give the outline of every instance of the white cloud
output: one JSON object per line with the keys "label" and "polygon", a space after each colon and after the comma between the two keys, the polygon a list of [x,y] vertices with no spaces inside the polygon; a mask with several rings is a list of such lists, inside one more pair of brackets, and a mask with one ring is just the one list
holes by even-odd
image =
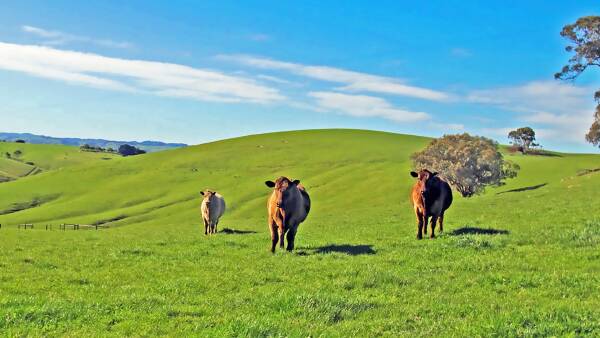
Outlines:
{"label": "white cloud", "polygon": [[401,109],[392,106],[389,102],[384,99],[377,97],[362,95],[352,95],[333,92],[310,92],[308,95],[316,100],[317,107],[327,111],[331,111],[357,117],[378,117],[383,118],[397,122],[414,122],[429,119],[429,115],[423,112],[414,112]]}
{"label": "white cloud", "polygon": [[344,85],[335,89],[350,92],[360,92],[360,91],[377,93],[412,97],[435,101],[444,101],[448,100],[452,97],[447,93],[430,89],[408,85],[403,83],[398,79],[345,70],[337,68],[325,66],[312,66],[274,60],[244,55],[217,55],[219,59],[231,61],[257,68],[265,69],[286,71],[298,75],[322,81],[337,83]]}
{"label": "white cloud", "polygon": [[89,37],[70,34],[59,31],[48,30],[41,28],[27,25],[23,25],[21,28],[24,32],[32,34],[42,38],[44,38],[43,44],[52,46],[63,45],[68,43],[79,42],[95,44],[95,45],[112,48],[128,49],[133,47],[132,43],[115,41],[108,39],[94,39]]}
{"label": "white cloud", "polygon": [[[530,124],[535,129],[539,139],[585,143],[584,136],[593,120],[594,102],[592,97],[594,90],[590,87],[582,87],[567,83],[556,81],[535,81],[518,86],[498,88],[494,89],[473,91],[466,97],[469,102],[495,106],[517,113],[515,124],[519,126]],[[506,137],[507,132],[515,128],[492,128],[485,131]]]}
{"label": "white cloud", "polygon": [[257,77],[255,78],[259,79],[276,83],[281,84],[293,84],[292,82],[278,77],[268,75],[260,74],[259,74],[255,76]]}
{"label": "white cloud", "polygon": [[70,83],[112,90],[150,93],[163,96],[182,97],[206,101],[268,103],[284,99],[277,89],[265,86],[245,77],[228,75],[216,71],[200,69],[177,64],[107,57],[95,54],[61,50],[48,47],[5,43],[0,42],[0,69],[22,72],[30,75],[62,81]]}

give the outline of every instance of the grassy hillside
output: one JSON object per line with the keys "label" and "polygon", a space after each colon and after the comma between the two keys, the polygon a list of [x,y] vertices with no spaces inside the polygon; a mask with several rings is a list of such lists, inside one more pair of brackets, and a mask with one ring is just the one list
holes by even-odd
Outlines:
{"label": "grassy hillside", "polygon": [[[415,224],[408,196],[411,184],[409,155],[427,144],[427,138],[376,132],[349,130],[319,130],[257,135],[135,157],[84,163],[0,184],[0,270],[0,331],[11,334],[126,335],[224,335],[243,336],[280,335],[298,336],[399,335],[523,335],[600,334],[600,171],[578,176],[579,171],[600,167],[599,155],[507,156],[522,167],[518,177],[473,199],[457,198],[447,214],[446,233],[435,240],[415,241]],[[302,180],[314,203],[308,220],[300,226],[295,253],[270,254],[265,205],[269,190],[263,182],[283,174]],[[208,238],[201,233],[198,192],[206,187],[218,190],[225,198],[229,207],[219,226],[230,230]],[[15,230],[12,225],[25,222],[39,224],[74,222],[88,224],[103,223],[112,227],[98,231]]]}
{"label": "grassy hillside", "polygon": [[[0,142],[0,158],[5,158],[4,154],[8,152],[12,155],[17,149],[23,154],[17,157],[12,156],[22,162],[32,162],[35,166],[47,171],[80,164],[93,163],[103,160],[121,158],[118,155],[105,153],[83,152],[77,147],[60,145],[48,145],[28,144],[8,142]],[[0,171],[3,171],[5,161],[0,164]]]}
{"label": "grassy hillside", "polygon": [[14,180],[20,177],[27,176],[35,171],[36,167],[22,162],[0,157],[0,183],[7,181]]}

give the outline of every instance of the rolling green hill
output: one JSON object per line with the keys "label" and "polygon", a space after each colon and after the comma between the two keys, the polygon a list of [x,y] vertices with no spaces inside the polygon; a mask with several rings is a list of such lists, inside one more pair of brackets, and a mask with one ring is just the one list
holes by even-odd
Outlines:
{"label": "rolling green hill", "polygon": [[17,178],[29,175],[35,171],[36,167],[22,162],[9,159],[5,158],[0,158],[0,183],[3,182],[17,179]]}
{"label": "rolling green hill", "polygon": [[[110,161],[78,159],[68,166],[62,165],[75,154],[51,150],[45,145],[23,151],[50,170],[0,185],[0,291],[0,331],[10,334],[125,335],[331,336],[400,335],[573,335],[600,334],[600,172],[581,173],[600,167],[600,155],[506,156],[521,166],[518,177],[471,199],[456,198],[446,217],[446,233],[433,240],[416,241],[414,218],[408,196],[412,183],[409,155],[427,145],[428,138],[360,130],[314,130],[256,135]],[[281,175],[302,180],[314,204],[307,221],[299,227],[295,252],[270,255],[265,202],[270,191],[263,182]],[[227,231],[208,238],[201,233],[198,191],[209,188],[217,190],[226,198],[228,209],[219,226]],[[17,230],[13,226],[20,223],[57,224],[64,222],[106,225],[110,228],[97,231]]]}
{"label": "rolling green hill", "polygon": [[[92,163],[103,160],[114,159],[121,158],[117,155],[108,153],[82,152],[78,147],[59,145],[48,145],[28,144],[9,142],[0,142],[0,158],[6,159],[5,155],[8,151],[11,155],[16,151],[21,151],[22,155],[15,157],[22,162],[32,162],[35,166],[47,171],[66,167],[79,164]],[[0,164],[0,170],[2,170],[4,164]]]}

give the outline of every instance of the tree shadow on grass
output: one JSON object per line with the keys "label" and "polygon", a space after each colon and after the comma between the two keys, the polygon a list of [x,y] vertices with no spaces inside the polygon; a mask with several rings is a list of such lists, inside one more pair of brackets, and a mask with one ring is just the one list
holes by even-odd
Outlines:
{"label": "tree shadow on grass", "polygon": [[577,174],[578,176],[582,176],[594,173],[600,171],[600,168],[595,168],[593,169],[586,169],[580,170]]}
{"label": "tree shadow on grass", "polygon": [[337,253],[341,253],[353,256],[362,255],[372,255],[377,252],[373,249],[373,245],[353,245],[347,244],[337,245],[333,244],[316,248],[304,248],[311,251],[310,253],[304,250],[298,251],[297,254],[303,256],[311,254],[320,254]]}
{"label": "tree shadow on grass", "polygon": [[509,190],[501,192],[498,192],[497,195],[505,193],[514,192],[520,192],[525,191],[534,190],[538,189],[547,185],[549,183],[542,183],[542,184],[531,186],[514,189]]}
{"label": "tree shadow on grass", "polygon": [[449,233],[450,236],[473,235],[508,235],[510,231],[506,230],[489,228],[485,228],[471,227],[467,226],[462,228],[456,229]]}
{"label": "tree shadow on grass", "polygon": [[218,232],[221,233],[226,234],[230,234],[234,235],[237,234],[241,235],[248,234],[253,234],[257,233],[256,231],[246,230],[238,230],[227,228],[223,228],[223,229]]}

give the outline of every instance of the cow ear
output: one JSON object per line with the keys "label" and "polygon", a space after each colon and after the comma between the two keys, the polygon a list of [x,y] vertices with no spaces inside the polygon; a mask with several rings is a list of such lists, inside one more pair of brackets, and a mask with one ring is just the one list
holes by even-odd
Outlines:
{"label": "cow ear", "polygon": [[431,176],[433,177],[439,174],[437,173],[439,172],[434,172],[434,174],[433,172]]}
{"label": "cow ear", "polygon": [[410,173],[412,177],[418,177],[418,174],[416,172],[412,171]]}
{"label": "cow ear", "polygon": [[205,195],[204,191],[201,191],[200,194],[204,196]]}
{"label": "cow ear", "polygon": [[298,185],[300,182],[300,180],[297,179],[292,182],[296,185]]}
{"label": "cow ear", "polygon": [[271,181],[266,181],[265,183],[267,187],[273,188],[275,185],[275,183]]}

